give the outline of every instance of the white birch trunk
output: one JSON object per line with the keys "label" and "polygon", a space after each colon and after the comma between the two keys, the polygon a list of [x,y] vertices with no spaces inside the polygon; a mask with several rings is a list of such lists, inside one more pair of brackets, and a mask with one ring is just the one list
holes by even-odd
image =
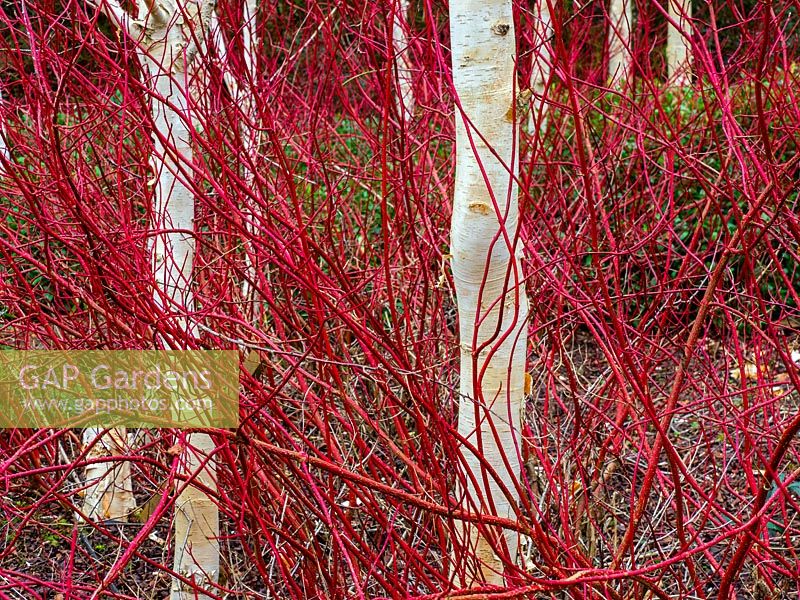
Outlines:
{"label": "white birch trunk", "polygon": [[[188,118],[188,102],[185,73],[176,71],[159,73],[160,66],[148,60],[152,87],[156,95],[152,100],[153,119],[158,133],[154,140],[155,152],[151,160],[155,177],[153,230],[160,232],[151,238],[155,280],[157,287],[154,292],[157,303],[168,312],[174,312],[183,330],[189,327],[188,313],[193,310],[193,295],[191,289],[192,271],[195,248],[193,232],[195,203],[193,193],[185,180],[192,161],[191,134],[184,119]],[[164,136],[167,140],[166,145],[159,137]],[[178,110],[171,108],[168,103],[174,105]]]}
{"label": "white birch trunk", "polygon": [[631,61],[632,0],[610,0],[609,9],[608,52],[608,81],[614,87],[620,87],[624,85],[629,76]]}
{"label": "white birch trunk", "polygon": [[[692,34],[692,28],[691,24],[692,12],[691,0],[668,0],[668,13],[669,19],[668,26],[666,54],[668,77],[672,84],[676,86],[684,86],[691,84],[692,68],[690,39]],[[677,24],[676,28],[673,23]]]}
{"label": "white birch trunk", "polygon": [[[256,0],[245,0],[243,11],[243,39],[244,59],[247,71],[247,75],[250,79],[248,90],[257,85],[257,47],[258,41],[256,25]],[[246,145],[244,149],[254,163],[260,146],[261,129],[258,125],[258,117],[252,93],[241,94],[238,100],[245,117],[241,129],[241,135]],[[247,276],[244,283],[243,292],[243,298],[251,304],[251,318],[254,323],[260,323],[261,317],[261,300],[250,282],[255,282],[257,273],[260,267],[246,252]],[[255,210],[247,206],[244,211],[244,215],[247,220],[247,230],[254,235],[257,227]],[[255,174],[245,166],[245,180],[250,189],[254,189]]]}
{"label": "white birch trunk", "polygon": [[[187,42],[179,26],[174,25],[182,11],[176,11],[163,30],[155,32],[152,38],[166,41],[151,49],[147,62],[151,77],[151,87],[156,93],[153,103],[153,117],[157,132],[153,165],[156,176],[153,230],[165,232],[153,236],[153,254],[157,301],[165,306],[165,311],[174,313],[182,327],[192,333],[196,329],[187,316],[193,310],[192,273],[195,246],[193,233],[194,224],[195,198],[186,178],[192,161],[189,96],[185,59],[191,56],[185,53]],[[175,550],[173,568],[175,572],[192,580],[196,586],[207,589],[218,580],[220,564],[219,549],[219,509],[204,491],[195,486],[200,484],[216,492],[216,466],[207,458],[213,454],[214,444],[209,434],[188,434],[182,458],[182,472],[193,477],[191,485],[176,484],[181,490],[176,500],[174,522]],[[171,591],[171,600],[204,600],[210,597],[174,578]],[[209,24],[211,13],[193,15],[199,36]],[[213,10],[213,5],[209,3],[194,10]]]}
{"label": "white birch trunk", "polygon": [[[543,101],[551,73],[553,57],[552,46],[552,38],[553,34],[552,21],[548,0],[534,0],[534,34],[532,58],[531,79],[530,87],[533,100],[528,119],[528,133],[532,135],[537,131],[543,131],[546,126],[546,114],[547,104]],[[539,120],[539,127],[535,126]]]}
{"label": "white birch trunk", "polygon": [[[153,234],[151,245],[155,283],[154,300],[171,318],[171,323],[191,334],[196,330],[188,317],[194,307],[192,287],[192,271],[195,248],[193,232],[194,226],[195,198],[190,186],[192,154],[191,116],[187,70],[197,52],[197,41],[204,42],[214,9],[213,0],[147,0],[138,7],[138,19],[134,18],[114,0],[104,0],[101,5],[138,44],[139,54],[146,68],[146,86],[152,93],[152,115],[156,130],[152,165],[155,175]],[[181,490],[177,498],[174,523],[175,551],[173,569],[203,589],[217,582],[219,574],[219,524],[218,508],[197,484],[216,492],[216,470],[214,462],[208,460],[214,449],[213,440],[206,434],[192,434],[187,437],[182,459],[182,472],[192,478],[190,484],[176,483]],[[174,578],[171,591],[171,600],[206,599],[210,597]]]}
{"label": "white birch trunk", "polygon": [[[173,568],[176,572],[187,577],[203,588],[209,588],[218,581],[220,569],[219,526],[219,508],[205,491],[195,486],[202,485],[216,493],[217,487],[216,465],[213,458],[215,445],[210,435],[199,433],[187,435],[187,446],[183,451],[183,472],[192,476],[192,483],[181,490],[176,500],[174,525],[175,549]],[[172,579],[171,600],[209,600],[209,596],[194,591],[191,586],[185,586],[180,580]]]}
{"label": "white birch trunk", "polygon": [[[4,101],[2,90],[0,86],[0,160],[5,159],[10,159],[10,153],[7,147],[5,136],[6,134],[6,124],[2,108]],[[3,164],[4,163],[0,162],[0,172],[2,172]]]}
{"label": "white birch trunk", "polygon": [[[526,324],[528,307],[519,257],[521,250],[512,245],[518,229],[517,187],[511,178],[518,172],[517,126],[509,119],[514,98],[515,39],[511,0],[454,0],[449,7],[454,84],[464,115],[456,110],[456,170],[451,240],[452,268],[457,296],[461,341],[459,433],[479,450],[476,454],[463,445],[462,454],[466,484],[461,492],[466,510],[514,519],[520,468],[519,436],[523,397],[527,339]],[[476,570],[468,566],[468,585],[480,582],[503,584],[503,564],[498,553],[514,564],[518,551],[519,537],[514,531],[499,532],[487,527],[488,537],[481,534],[475,525],[465,523],[465,535],[480,562]],[[494,478],[481,463],[485,460],[498,475]],[[472,122],[468,129],[463,117]]]}
{"label": "white birch trunk", "polygon": [[[227,44],[219,23],[212,17],[211,36],[223,68],[224,79],[233,100],[240,112],[239,132],[243,143],[242,153],[254,163],[261,144],[261,129],[252,90],[258,85],[257,55],[259,39],[257,33],[257,8],[255,0],[245,0],[243,5],[242,40],[245,71],[241,80],[234,73],[228,62],[229,58]],[[259,323],[261,311],[261,302],[252,283],[256,281],[256,275],[260,267],[253,259],[250,253],[245,250],[245,277],[241,285],[242,298],[249,304],[251,322]],[[257,217],[256,212],[247,204],[242,208],[249,233],[254,234],[257,227]],[[246,162],[242,162],[243,177],[249,189],[254,189],[255,174]]]}
{"label": "white birch trunk", "polygon": [[[135,501],[132,490],[130,462],[125,461],[107,461],[88,464],[84,470],[85,489],[82,510],[83,514],[92,521],[99,522],[110,520],[125,522],[135,509]],[[86,428],[83,432],[83,443],[85,447],[91,447],[86,456],[87,461],[98,460],[114,456],[123,456],[127,451],[127,430],[123,428],[113,429],[104,434],[101,428]]]}
{"label": "white birch trunk", "polygon": [[408,20],[409,0],[394,0],[392,14],[392,39],[394,54],[394,64],[397,89],[395,100],[397,112],[401,119],[408,123],[412,120],[415,108],[415,99],[413,91],[413,80],[412,69],[410,68],[408,38],[409,24]]}

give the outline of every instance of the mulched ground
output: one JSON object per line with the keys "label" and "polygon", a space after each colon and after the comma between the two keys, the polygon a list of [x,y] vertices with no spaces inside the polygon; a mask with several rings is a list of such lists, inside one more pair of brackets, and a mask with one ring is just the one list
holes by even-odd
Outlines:
{"label": "mulched ground", "polygon": [[[529,444],[538,445],[550,459],[547,470],[529,462],[527,472],[541,508],[540,522],[552,536],[574,540],[596,568],[608,568],[630,521],[631,510],[647,461],[641,449],[655,440],[654,430],[640,404],[633,404],[614,443],[601,450],[614,430],[613,423],[620,396],[606,357],[591,336],[579,331],[540,379],[534,380],[528,404]],[[670,439],[690,474],[714,500],[711,507],[689,486],[683,487],[687,521],[695,537],[689,547],[714,539],[721,531],[749,518],[753,497],[752,476],[762,473],[759,452],[769,453],[789,420],[800,411],[800,395],[792,390],[774,357],[765,357],[757,370],[749,374],[720,343],[704,340],[688,377],[694,384],[683,393],[670,427]],[[10,599],[61,599],[90,597],[121,553],[117,545],[100,531],[77,526],[69,507],[49,494],[49,501],[37,505],[55,478],[28,478],[7,484],[0,523],[0,590]],[[800,498],[800,483],[768,511],[774,521],[761,537],[760,561],[747,561],[738,581],[737,598],[773,599],[798,597],[800,522],[795,495]],[[675,530],[674,494],[664,454],[658,467],[663,479],[654,485],[643,521],[638,524],[634,560],[622,560],[621,569],[657,564],[682,551]],[[171,565],[170,521],[163,518],[139,547],[139,553],[106,589],[107,596],[159,600],[169,597],[170,575],[145,561]],[[722,570],[727,565],[737,540],[730,536],[690,560],[681,562],[649,573],[669,597],[695,598],[714,597]],[[229,598],[264,598],[267,593],[247,558],[232,522],[223,516],[223,585],[238,592]],[[661,404],[675,376],[674,361],[654,355],[650,385],[655,404]],[[137,504],[142,507],[158,490],[150,475],[135,473]],[[620,598],[650,598],[645,589],[631,579],[610,584]],[[781,475],[794,479],[800,460],[795,442],[784,460]],[[109,527],[113,534],[130,541],[143,525],[134,519],[130,524]],[[152,458],[164,461],[170,444],[165,440],[149,445]],[[64,500],[80,503],[80,498],[70,492],[77,484],[72,476],[61,488]],[[526,551],[530,570],[538,575],[536,550]],[[63,439],[68,453],[77,437]],[[749,393],[742,395],[742,377]],[[712,365],[719,378],[708,375]],[[692,582],[703,582],[700,590]]]}

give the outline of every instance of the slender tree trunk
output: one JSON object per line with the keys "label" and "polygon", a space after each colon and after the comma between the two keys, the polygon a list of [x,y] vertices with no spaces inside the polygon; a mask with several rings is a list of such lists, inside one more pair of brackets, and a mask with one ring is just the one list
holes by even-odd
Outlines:
{"label": "slender tree trunk", "polygon": [[690,39],[692,34],[691,20],[692,16],[692,7],[691,0],[669,0],[668,11],[669,16],[666,53],[668,74],[669,79],[675,87],[691,84],[692,68]]}
{"label": "slender tree trunk", "polygon": [[0,87],[0,172],[2,172],[3,164],[2,159],[10,160],[10,154],[6,142],[6,121],[3,109],[4,99],[1,85]]}
{"label": "slender tree trunk", "polygon": [[[257,49],[258,45],[257,26],[257,8],[255,0],[245,0],[243,10],[243,49],[246,68],[251,85],[248,90],[257,85]],[[260,148],[261,138],[261,129],[252,93],[240,94],[238,101],[245,118],[240,129],[242,138],[246,143],[245,151],[254,165]],[[251,282],[255,282],[262,266],[246,252],[247,270],[243,292],[244,299],[249,302],[251,310],[250,317],[254,323],[260,323],[262,311],[262,301]],[[248,232],[255,236],[257,228],[257,211],[249,207],[243,212],[248,221]],[[255,175],[251,169],[245,166],[245,180],[250,190],[254,189]]]}
{"label": "slender tree trunk", "polygon": [[[86,455],[87,461],[98,461],[87,465],[84,470],[84,494],[82,512],[91,521],[99,522],[111,520],[125,522],[136,507],[132,489],[131,466],[129,462],[104,460],[104,458],[124,456],[128,450],[128,436],[126,428],[111,429],[107,432],[100,428],[85,428],[82,435],[83,446],[90,447]],[[110,6],[104,7],[111,18],[124,17],[123,13]]]}
{"label": "slender tree trunk", "polygon": [[[204,43],[215,7],[213,0],[181,0],[143,3],[136,18],[115,0],[103,0],[97,4],[138,44],[141,59],[146,68],[146,87],[152,94],[152,115],[155,126],[154,151],[151,161],[155,176],[153,230],[151,248],[155,284],[154,299],[169,317],[169,325],[193,336],[196,327],[188,317],[195,307],[192,286],[192,269],[195,250],[194,231],[195,196],[189,184],[191,177],[192,154],[191,112],[187,71],[198,50],[198,42]],[[186,586],[178,579],[172,581],[171,600],[207,599],[207,595],[192,588],[207,588],[219,579],[219,509],[201,487],[216,492],[216,470],[213,458],[214,442],[207,434],[186,435],[182,456],[181,472],[188,477],[188,483],[179,482],[174,523],[175,552],[173,570],[194,582],[195,586]]]}
{"label": "slender tree trunk", "polygon": [[100,461],[104,462],[90,462],[84,470],[84,480],[86,484],[82,509],[84,516],[93,521],[102,521],[111,520],[124,522],[135,509],[135,501],[132,490],[131,475],[131,464],[127,461],[103,461],[112,456],[124,456],[128,449],[127,438],[127,430],[123,428],[111,429],[106,434],[102,428],[86,428],[83,432],[83,445],[90,448],[86,456],[87,461]]}
{"label": "slender tree trunk", "polygon": [[[153,160],[156,181],[153,229],[159,233],[153,236],[153,255],[157,302],[177,316],[176,322],[191,334],[196,329],[187,316],[195,308],[191,283],[195,246],[193,233],[194,227],[195,197],[186,180],[188,167],[193,161],[191,140],[188,83],[181,44],[182,40],[172,41],[170,37],[182,34],[168,26],[168,30],[159,35],[169,42],[164,45],[163,55],[150,56],[147,62],[155,97],[153,103],[153,117],[157,132]],[[220,564],[219,551],[219,515],[217,506],[200,486],[216,491],[216,468],[213,460],[214,442],[208,434],[197,433],[187,435],[182,455],[182,472],[192,479],[189,485],[177,484],[180,490],[175,505],[174,529],[175,549],[173,569],[203,589],[218,581]],[[174,579],[171,592],[171,600],[206,600],[207,596]],[[210,14],[198,16],[198,32],[202,32],[200,24],[209,24]],[[172,55],[173,48],[179,49]]]}
{"label": "slender tree trunk", "polygon": [[[229,63],[228,45],[220,25],[216,19],[212,17],[211,37],[223,68],[224,79],[240,116],[238,127],[243,146],[241,154],[250,160],[241,162],[243,177],[248,189],[254,190],[255,174],[250,165],[255,164],[261,142],[262,129],[259,125],[259,118],[253,98],[252,90],[259,84],[257,63],[259,39],[257,33],[257,8],[255,0],[245,0],[243,4],[243,17],[241,29],[244,64],[244,72],[234,72]],[[261,300],[258,296],[254,283],[261,268],[251,253],[246,250],[244,255],[245,263],[245,277],[241,284],[241,293],[249,308],[248,316],[255,325],[259,322],[261,314]],[[257,211],[252,208],[245,197],[243,214],[247,221],[247,230],[254,236],[257,228]]]}
{"label": "slender tree trunk", "polygon": [[533,104],[529,113],[528,126],[528,133],[534,134],[537,129],[536,123],[539,122],[538,130],[543,131],[546,125],[546,114],[547,104],[543,101],[550,76],[553,58],[552,47],[552,38],[553,34],[552,21],[548,0],[534,0],[534,33],[532,57],[531,78],[530,86],[533,98]]}
{"label": "slender tree trunk", "polygon": [[608,52],[608,82],[615,87],[621,87],[626,82],[629,75],[631,62],[631,28],[633,20],[632,11],[632,0],[610,0],[609,9]]}
{"label": "slender tree trunk", "polygon": [[394,54],[394,63],[397,92],[395,97],[397,113],[405,122],[410,122],[413,117],[415,106],[415,99],[413,89],[413,77],[409,59],[408,33],[409,27],[408,15],[409,11],[409,0],[394,0],[391,16],[392,26],[392,39]]}
{"label": "slender tree trunk", "polygon": [[[456,0],[449,6],[454,85],[462,111],[456,110],[456,170],[451,239],[452,267],[457,296],[460,327],[460,397],[458,431],[475,450],[464,444],[462,450],[464,483],[461,492],[466,510],[510,518],[515,518],[520,462],[519,437],[523,397],[527,339],[526,324],[528,307],[517,246],[518,214],[517,186],[514,182],[518,167],[517,128],[511,117],[515,96],[515,38],[511,0]],[[480,563],[474,568],[468,565],[467,585],[483,581],[502,585],[504,564],[516,562],[519,540],[517,533],[465,524],[465,535]]]}
{"label": "slender tree trunk", "polygon": [[[187,577],[203,588],[207,588],[218,581],[220,569],[219,526],[219,509],[210,496],[197,485],[204,486],[213,492],[217,491],[216,467],[213,456],[216,447],[212,438],[208,434],[196,433],[186,436],[186,446],[183,450],[183,472],[192,478],[192,483],[181,490],[175,504],[174,534],[175,538],[175,552],[173,566],[175,572]],[[186,587],[180,580],[172,579],[171,600],[208,600],[209,596],[194,591],[192,587]]]}

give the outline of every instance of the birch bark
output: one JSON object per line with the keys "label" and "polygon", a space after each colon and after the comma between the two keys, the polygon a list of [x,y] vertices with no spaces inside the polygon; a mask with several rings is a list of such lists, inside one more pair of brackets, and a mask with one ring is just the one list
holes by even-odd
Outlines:
{"label": "birch bark", "polygon": [[632,0],[610,0],[609,11],[608,52],[608,79],[610,84],[615,87],[621,87],[627,80],[630,71],[631,57]]}
{"label": "birch bark", "polygon": [[[10,160],[10,154],[6,142],[6,125],[4,113],[2,109],[4,102],[2,88],[0,85],[0,159]],[[0,162],[0,174],[2,171],[2,162]]]}
{"label": "birch bark", "polygon": [[413,81],[409,58],[408,32],[409,26],[408,20],[409,0],[394,0],[392,12],[392,44],[393,42],[395,76],[398,89],[395,98],[397,113],[407,124],[413,117],[415,106],[415,100],[412,83]]}
{"label": "birch bark", "polygon": [[684,86],[691,83],[691,53],[690,40],[692,33],[691,19],[692,15],[692,9],[691,0],[669,0],[668,9],[669,20],[668,25],[666,55],[669,80],[676,86]]}
{"label": "birch bark", "polygon": [[[155,178],[151,247],[155,285],[154,299],[177,330],[194,335],[195,327],[188,316],[193,312],[192,269],[195,250],[194,229],[195,196],[191,187],[192,143],[192,119],[188,71],[198,50],[197,43],[205,41],[215,7],[213,0],[141,0],[136,19],[114,0],[103,0],[100,5],[135,42],[145,69],[145,86],[151,94],[152,117],[155,126],[154,151],[151,160]],[[216,468],[213,460],[214,442],[207,434],[191,434],[186,436],[181,466],[190,483],[179,485],[174,521],[175,551],[173,569],[195,583],[189,587],[176,578],[172,583],[171,600],[209,599],[202,591],[217,582],[219,574],[219,510],[203,488],[216,492]]]}
{"label": "birch bark", "polygon": [[[193,30],[201,37],[209,25],[214,7],[213,2],[187,3],[173,6],[158,28],[152,30],[149,37],[153,42],[146,57],[151,87],[155,93],[152,107],[156,133],[153,167],[156,174],[154,214],[152,252],[156,285],[155,297],[168,313],[174,313],[178,326],[192,334],[195,328],[187,316],[193,311],[192,270],[195,250],[194,225],[195,198],[187,180],[193,158],[190,127],[191,117],[187,68],[193,55],[190,35]],[[219,515],[217,506],[200,486],[216,491],[216,467],[213,460],[214,442],[208,434],[196,433],[187,436],[182,456],[182,471],[193,482],[187,485],[178,484],[180,489],[175,505],[174,526],[175,543],[173,569],[204,590],[218,581],[220,564],[219,551]],[[171,600],[206,600],[209,596],[197,592],[177,579],[172,579]]]}
{"label": "birch bark", "polygon": [[85,488],[82,511],[91,521],[105,521],[109,520],[125,522],[135,509],[135,500],[133,495],[131,479],[131,464],[126,461],[114,461],[102,460],[114,456],[124,456],[127,450],[127,430],[123,428],[110,429],[106,434],[102,428],[86,428],[83,432],[83,445],[90,448],[86,456],[87,461],[93,461],[84,468]]}
{"label": "birch bark", "polygon": [[552,25],[552,19],[548,0],[534,0],[534,34],[532,59],[531,80],[530,86],[533,98],[533,105],[529,113],[528,133],[533,134],[537,131],[543,131],[546,125],[546,113],[547,105],[544,101],[545,93],[549,80],[553,62],[552,43],[553,30]]}
{"label": "birch bark", "polygon": [[[241,29],[244,65],[244,73],[238,72],[229,64],[228,44],[219,23],[212,14],[211,36],[222,65],[225,83],[237,108],[240,119],[238,127],[242,144],[242,155],[247,158],[241,162],[243,177],[248,189],[254,190],[255,174],[251,165],[255,165],[261,142],[262,129],[259,125],[259,119],[252,91],[259,84],[257,63],[259,38],[257,34],[257,8],[255,0],[245,0],[243,4],[243,16]],[[241,285],[241,293],[249,308],[249,316],[252,323],[260,323],[262,303],[256,289],[255,283],[261,266],[245,246],[245,276]],[[245,196],[243,211],[248,232],[255,237],[258,226],[258,211],[249,204],[249,198]]]}
{"label": "birch bark", "polygon": [[[457,296],[460,333],[460,398],[458,431],[476,451],[463,444],[462,451],[464,484],[460,490],[466,510],[510,518],[515,518],[520,467],[519,436],[523,396],[527,337],[525,325],[528,307],[516,238],[518,227],[517,175],[517,127],[510,117],[515,99],[515,40],[511,0],[454,0],[449,7],[454,86],[462,112],[456,109],[456,171],[451,238],[452,269]],[[519,539],[513,531],[500,532],[465,523],[465,536],[480,564],[468,572],[468,586],[481,581],[502,585],[504,565],[516,561]]]}

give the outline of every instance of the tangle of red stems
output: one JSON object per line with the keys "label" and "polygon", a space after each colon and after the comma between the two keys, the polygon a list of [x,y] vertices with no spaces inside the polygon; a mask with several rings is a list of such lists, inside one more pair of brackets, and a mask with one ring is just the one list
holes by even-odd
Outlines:
{"label": "tangle of red stems", "polygon": [[[666,7],[656,2],[635,3],[630,76],[619,89],[606,87],[608,13],[602,2],[553,4],[552,71],[544,99],[546,119],[538,132],[520,132],[523,264],[531,303],[529,373],[520,507],[514,519],[476,518],[524,533],[523,564],[510,567],[506,589],[459,590],[470,548],[448,552],[464,513],[456,496],[460,441],[456,433],[458,350],[455,303],[448,263],[448,236],[454,172],[454,110],[446,6],[434,0],[413,1],[407,18],[416,115],[407,123],[396,112],[391,13],[396,2],[263,2],[257,11],[257,73],[249,75],[243,57],[240,2],[220,0],[217,8],[231,71],[256,108],[250,115],[232,100],[218,52],[201,49],[193,95],[194,159],[181,174],[196,195],[194,290],[199,337],[175,329],[155,301],[148,248],[153,124],[136,46],[84,0],[5,2],[0,11],[0,121],[10,154],[0,159],[0,342],[9,348],[146,349],[159,336],[180,348],[236,348],[260,363],[254,374],[242,368],[241,427],[234,431],[211,431],[217,442],[223,561],[228,561],[218,596],[294,598],[629,598],[733,598],[736,594],[799,593],[796,479],[799,475],[800,374],[792,352],[800,341],[797,164],[800,26],[797,2],[716,0],[693,8],[693,82],[678,89],[665,79]],[[132,462],[136,490],[154,495],[156,508],[145,522],[118,529],[96,523],[91,540],[122,549],[108,564],[97,562],[75,527],[56,528],[48,517],[80,507],[77,479],[88,461],[73,430],[0,432],[4,548],[0,553],[0,597],[88,597],[111,570],[109,597],[134,598],[125,567],[170,575],[171,559],[147,546],[151,532],[168,537],[176,470],[169,450],[180,433],[142,429],[123,458]],[[18,562],[13,543],[44,530],[62,550],[60,570],[47,576]],[[533,4],[515,5],[519,85],[524,88],[540,44],[534,40]],[[247,277],[260,302],[255,309],[241,293]],[[259,132],[255,150],[240,139],[246,128]]]}

